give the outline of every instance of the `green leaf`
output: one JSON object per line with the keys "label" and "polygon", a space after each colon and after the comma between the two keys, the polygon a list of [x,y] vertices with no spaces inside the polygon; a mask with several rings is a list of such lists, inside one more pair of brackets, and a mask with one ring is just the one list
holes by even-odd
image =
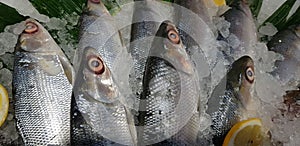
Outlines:
{"label": "green leaf", "polygon": [[288,26],[295,25],[299,25],[300,23],[300,6],[299,6],[296,11],[287,21],[285,25],[284,25],[282,29],[284,29],[288,27]]}
{"label": "green leaf", "polygon": [[4,28],[8,25],[10,25],[14,24],[23,20],[25,20],[25,17],[19,14],[15,9],[8,6],[4,4],[0,3],[0,32],[3,32]]}
{"label": "green leaf", "polygon": [[264,0],[253,0],[250,5],[251,13],[252,11],[253,16],[257,17],[260,11],[263,1]]}
{"label": "green leaf", "polygon": [[264,23],[262,25],[266,24],[267,22],[272,23],[278,30],[282,30],[280,29],[284,28],[287,17],[291,9],[296,1],[297,0],[288,0],[280,6]]}
{"label": "green leaf", "polygon": [[70,15],[75,12],[76,14],[80,15],[82,12],[83,7],[86,2],[86,0],[46,0],[48,1],[42,0],[30,0],[30,1],[37,10],[41,13],[46,15],[50,17],[65,18],[69,16],[67,15]]}

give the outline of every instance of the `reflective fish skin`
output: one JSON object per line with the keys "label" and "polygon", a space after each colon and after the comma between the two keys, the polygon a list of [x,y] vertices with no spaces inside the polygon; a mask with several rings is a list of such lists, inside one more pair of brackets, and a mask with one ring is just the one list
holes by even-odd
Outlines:
{"label": "reflective fish skin", "polygon": [[154,144],[170,138],[170,137],[174,135],[187,124],[195,112],[197,107],[198,93],[198,84],[194,77],[194,71],[191,63],[183,47],[176,27],[170,21],[165,21],[160,26],[153,41],[149,56],[147,57],[145,72],[143,79],[143,91],[141,95],[139,106],[139,111],[137,128],[138,140],[138,145],[145,145]]}
{"label": "reflective fish skin", "polygon": [[113,76],[103,59],[96,49],[90,47],[84,49],[83,55],[79,69],[76,75],[76,79],[74,89],[74,97],[72,107],[72,140],[72,145],[108,145],[106,144],[115,145],[135,145],[136,138],[136,134],[134,126],[133,117],[129,111],[122,102],[124,97],[122,95],[119,91]]}
{"label": "reflective fish skin", "polygon": [[235,48],[233,48],[233,52],[230,52],[238,55],[239,58],[240,57],[244,55],[249,55],[247,54],[252,53],[253,49],[251,49],[256,42],[257,44],[257,36],[256,29],[257,31],[253,18],[253,16],[249,7],[247,0],[234,0],[229,6],[232,8],[229,10],[223,15],[228,22],[230,22],[230,26],[229,31],[233,34],[240,40],[240,45]]}
{"label": "reflective fish skin", "polygon": [[237,60],[232,64],[231,68],[227,74],[215,88],[212,95],[209,99],[207,113],[211,116],[212,120],[213,139],[213,143],[216,145],[222,145],[224,139],[227,133],[234,124],[238,122],[243,110],[248,104],[251,97],[251,89],[253,85],[254,81],[254,64],[252,59],[248,56],[243,56]]}
{"label": "reflective fish skin", "polygon": [[108,68],[114,71],[116,67],[114,63],[118,61],[119,55],[125,54],[126,49],[123,46],[120,34],[115,24],[115,20],[110,14],[104,5],[101,0],[87,0],[87,5],[80,19],[80,31],[78,48],[76,51],[75,56],[73,62],[75,71],[77,71],[79,67],[78,65],[81,61],[81,57],[83,53],[85,48],[89,47],[93,47],[99,52],[103,59],[106,63]]}
{"label": "reflective fish skin", "polygon": [[173,2],[188,9],[192,11],[196,14],[202,19],[206,22],[208,23],[212,23],[208,13],[208,11],[204,1],[202,0],[187,0],[183,1],[179,0],[176,0]]}
{"label": "reflective fish skin", "polygon": [[299,86],[300,82],[300,67],[299,69],[300,63],[300,25],[296,26],[293,26],[285,30],[279,32],[269,41],[267,45],[270,51],[275,51],[273,52],[279,53],[284,56],[284,60],[279,60],[275,62],[275,66],[278,67],[273,71],[273,75],[278,76],[282,83],[291,85],[295,87],[295,86]]}
{"label": "reflective fish skin", "polygon": [[153,37],[158,29],[160,24],[158,22],[160,21],[154,21],[159,15],[157,12],[156,7],[151,6],[153,2],[149,0],[140,1],[142,0],[136,0],[135,2],[133,15],[132,20],[133,23],[131,27],[131,33],[129,53],[131,54],[134,63],[131,75],[130,84],[138,88],[133,88],[133,93],[137,94],[138,96],[141,94],[142,90],[142,80],[145,69],[145,66],[147,58],[152,41],[150,37]]}
{"label": "reflective fish skin", "polygon": [[15,106],[15,114],[18,128],[25,145],[66,145],[70,144],[70,109],[72,90],[72,83],[74,75],[73,69],[67,58],[62,51],[42,25],[32,19],[26,19],[26,27],[24,31],[20,36],[18,45],[15,52],[15,60],[13,78],[13,82]]}

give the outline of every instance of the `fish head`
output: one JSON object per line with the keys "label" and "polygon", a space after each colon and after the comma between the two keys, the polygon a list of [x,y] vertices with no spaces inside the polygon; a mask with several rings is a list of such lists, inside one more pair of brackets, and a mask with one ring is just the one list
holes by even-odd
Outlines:
{"label": "fish head", "polygon": [[52,39],[50,35],[47,31],[42,25],[35,20],[30,18],[25,21],[25,27],[24,31],[20,34],[19,41],[19,47],[16,48],[18,49],[22,49],[18,51],[32,52],[30,53],[37,52],[49,52],[51,51],[46,44],[49,44],[49,41],[52,41]]}
{"label": "fish head", "polygon": [[151,56],[160,57],[172,64],[176,69],[188,74],[192,74],[193,73],[193,69],[188,55],[186,52],[181,39],[179,35],[179,33],[174,24],[173,24],[169,21],[164,21],[160,26],[155,36],[149,55]]}
{"label": "fish head", "polygon": [[238,97],[241,102],[243,106],[246,106],[250,100],[251,98],[251,90],[253,86],[255,78],[254,65],[254,63],[251,57],[247,56],[244,56],[240,58],[233,63],[231,68],[227,75],[227,80],[230,85],[238,95]]}
{"label": "fish head", "polygon": [[119,95],[117,87],[113,80],[112,75],[109,69],[105,63],[103,59],[95,49],[91,47],[86,47],[84,51],[79,69],[76,78],[75,85],[74,89],[75,89],[74,93],[78,95],[82,95],[87,99],[91,101],[95,101],[105,103],[111,103],[117,100],[117,97],[119,97]]}
{"label": "fish head", "polygon": [[[16,52],[20,53],[31,54],[30,58],[31,57],[35,56],[36,61],[36,66],[37,65],[41,67],[44,71],[50,75],[56,75],[61,72],[61,68],[66,75],[70,83],[73,83],[75,75],[73,68],[68,59],[64,54],[60,47],[59,47],[51,36],[45,28],[39,23],[35,20],[31,18],[30,18],[25,21],[25,28],[21,34],[20,33],[19,41],[16,48]],[[34,64],[30,62],[26,62],[23,64],[26,64],[30,66],[34,66],[35,64]],[[56,62],[54,58],[58,57],[56,58],[58,58],[60,62]]]}

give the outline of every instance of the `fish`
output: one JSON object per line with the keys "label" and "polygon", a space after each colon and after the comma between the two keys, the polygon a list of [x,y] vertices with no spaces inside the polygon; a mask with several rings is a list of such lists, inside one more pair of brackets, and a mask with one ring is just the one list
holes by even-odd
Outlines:
{"label": "fish", "polygon": [[210,24],[212,24],[212,21],[209,15],[208,10],[208,9],[205,4],[204,0],[187,0],[183,1],[179,0],[174,0],[174,4],[175,3],[186,8],[190,10],[197,15],[204,21]]}
{"label": "fish", "polygon": [[132,90],[135,95],[136,93],[136,98],[138,98],[142,91],[142,80],[144,72],[146,61],[150,47],[151,47],[152,40],[155,35],[155,34],[158,29],[160,24],[158,20],[156,18],[160,17],[159,12],[158,14],[157,9],[152,1],[146,0],[144,1],[136,0],[133,8],[134,8],[131,27],[130,45],[128,50],[132,57],[133,61],[133,67],[131,71],[130,78],[130,83],[132,86]]}
{"label": "fish", "polygon": [[[123,42],[122,35],[116,25],[116,21],[110,14],[105,6],[101,0],[87,0],[85,9],[84,9],[79,21],[80,29],[78,47],[75,52],[73,62],[73,66],[76,72],[77,72],[80,63],[85,49],[90,47],[95,48],[104,61],[118,83],[120,92],[127,97],[125,102],[130,102],[133,97],[130,97],[131,93],[131,88],[129,82],[129,74],[131,69],[132,63],[132,56],[128,53],[124,43]],[[128,103],[132,108],[134,103]]]}
{"label": "fish", "polygon": [[226,56],[233,56],[233,59],[230,60],[233,61],[245,55],[251,55],[255,52],[253,48],[254,48],[256,43],[258,42],[257,37],[257,31],[253,18],[253,16],[249,7],[247,0],[234,0],[228,5],[232,8],[226,12],[222,15],[225,19],[226,21],[230,22],[230,26],[229,30],[230,34],[228,38],[223,38],[220,34],[218,39],[227,41],[229,44],[234,42],[231,40],[238,39],[239,41],[240,42],[234,44],[229,52],[230,52],[230,54],[226,54]]}
{"label": "fish", "polygon": [[[209,53],[206,47],[210,47],[213,40],[214,42],[215,38],[213,31],[211,31],[215,29],[209,27],[213,27],[211,18],[210,17],[208,13],[207,7],[205,5],[203,0],[189,0],[185,1],[175,0],[174,3],[178,4],[174,6],[175,17],[176,21],[174,22],[178,28],[181,37],[184,45],[188,48],[192,48],[190,47],[193,46],[200,45],[198,46],[202,48],[205,53]],[[194,41],[191,40],[193,39]]]}
{"label": "fish", "polygon": [[300,25],[293,25],[295,26],[291,26],[285,30],[283,30],[277,33],[267,44],[269,51],[272,51],[281,54],[284,58],[283,60],[279,60],[275,61],[275,66],[276,66],[275,70],[270,73],[274,76],[277,76],[282,84],[286,85],[290,85],[294,87],[300,86],[300,75],[299,77],[300,70],[299,65],[300,67],[300,58],[299,60],[300,54]]}
{"label": "fish", "polygon": [[[196,111],[199,94],[197,81],[195,78],[195,73],[190,60],[183,46],[176,27],[169,20],[162,22],[156,34],[150,49],[149,55],[146,60],[145,71],[143,78],[143,91],[140,98],[138,115],[137,117],[138,121],[137,126],[138,145],[145,145],[156,144],[170,138],[180,131],[190,120],[193,115]],[[189,129],[192,131],[197,129]]]}
{"label": "fish", "polygon": [[218,145],[222,145],[224,139],[226,135],[232,126],[239,121],[242,116],[243,111],[244,112],[252,97],[251,93],[253,86],[255,78],[254,63],[251,57],[247,56],[243,56],[235,61],[231,66],[231,67],[226,75],[216,87],[215,87],[211,96],[208,100],[206,113],[210,115],[212,120],[212,124],[211,127],[213,132],[212,136],[213,144]]}
{"label": "fish", "polygon": [[79,39],[78,47],[76,50],[75,55],[73,61],[75,71],[77,71],[79,67],[80,61],[81,63],[81,58],[85,48],[92,47],[96,49],[100,54],[103,58],[104,62],[106,62],[108,68],[114,73],[116,69],[116,64],[119,62],[123,62],[124,54],[126,55],[127,53],[122,41],[122,37],[115,23],[115,19],[111,16],[109,12],[101,0],[87,0],[85,9],[84,9],[79,21],[80,26]]}
{"label": "fish", "polygon": [[76,78],[74,88],[74,95],[72,115],[72,145],[92,145],[97,144],[104,145],[108,143],[119,145],[134,145],[136,140],[134,122],[129,108],[123,103],[124,97],[120,92],[113,75],[107,65],[100,53],[94,48],[90,47],[85,49],[81,61],[79,70],[76,74]]}
{"label": "fish", "polygon": [[18,130],[25,145],[70,145],[70,115],[72,90],[75,74],[71,64],[61,49],[43,26],[32,18],[25,20],[25,30],[20,34],[18,43],[16,47],[13,75],[13,84],[14,96],[15,116]]}
{"label": "fish", "polygon": [[[123,44],[122,36],[115,23],[115,21],[106,8],[101,0],[87,0],[87,5],[80,19],[80,34],[78,48],[74,60],[76,75],[76,79],[74,89],[74,97],[72,101],[72,128],[72,132],[71,137],[75,145],[90,145],[95,143],[104,144],[107,142],[111,142],[117,145],[133,145],[136,143],[134,123],[130,124],[130,107],[132,106],[127,103],[127,93],[124,93],[129,86],[128,77],[129,79],[129,68],[127,74],[125,69],[129,67],[128,58],[131,58]],[[98,73],[90,69],[93,65],[101,65],[102,71]],[[91,112],[86,113],[87,109]]]}

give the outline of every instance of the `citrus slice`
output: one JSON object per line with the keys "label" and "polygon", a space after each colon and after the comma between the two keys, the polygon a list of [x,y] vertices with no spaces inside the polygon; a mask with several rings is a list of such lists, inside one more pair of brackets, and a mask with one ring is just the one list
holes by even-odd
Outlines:
{"label": "citrus slice", "polygon": [[223,146],[257,146],[262,144],[263,140],[262,127],[262,123],[260,119],[256,118],[250,118],[252,119],[245,120],[238,123],[233,126],[228,133],[225,138],[224,143],[223,141]]}
{"label": "citrus slice", "polygon": [[7,116],[8,112],[9,102],[7,90],[0,84],[0,127],[3,124]]}
{"label": "citrus slice", "polygon": [[226,4],[226,1],[224,0],[214,0],[215,5],[218,6],[222,6]]}

